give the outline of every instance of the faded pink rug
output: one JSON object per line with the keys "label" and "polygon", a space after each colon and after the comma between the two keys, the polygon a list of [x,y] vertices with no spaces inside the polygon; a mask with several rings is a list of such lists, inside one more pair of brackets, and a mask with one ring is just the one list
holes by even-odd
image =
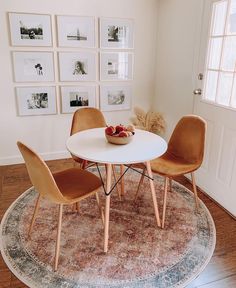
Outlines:
{"label": "faded pink rug", "polygon": [[[103,251],[103,228],[95,197],[82,201],[80,213],[73,212],[72,207],[68,206],[64,208],[61,243],[58,271],[54,273],[52,269],[55,247],[58,208],[44,200],[42,201],[32,234],[31,241],[26,238],[37,194],[33,188],[25,192],[7,211],[2,222],[1,233],[2,255],[8,266],[18,278],[30,287],[64,287],[69,288],[86,287],[184,287],[202,271],[211,258],[215,245],[215,228],[210,213],[201,201],[200,213],[196,213],[193,194],[182,186],[174,182],[172,192],[168,192],[168,199],[165,229],[157,228],[148,180],[145,179],[137,201],[133,201],[140,175],[134,172],[128,172],[125,176],[125,185],[126,193],[121,202],[115,190],[112,192],[111,201],[109,240],[109,249],[106,255]],[[160,213],[162,210],[162,196],[163,186],[162,179],[155,175],[155,185]],[[103,204],[105,200],[104,193],[101,188],[100,196]]]}

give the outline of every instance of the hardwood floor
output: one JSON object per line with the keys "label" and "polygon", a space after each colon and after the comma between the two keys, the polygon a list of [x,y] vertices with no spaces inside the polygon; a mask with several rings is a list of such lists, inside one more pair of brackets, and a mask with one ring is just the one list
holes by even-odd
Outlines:
{"label": "hardwood floor", "polygon": [[[210,262],[205,269],[187,288],[194,288],[198,287],[205,288],[230,288],[236,287],[236,221],[210,199],[200,192],[199,195],[208,208],[215,222],[217,237],[216,248],[213,256]],[[20,164],[21,165],[1,166],[0,169],[0,218],[1,220],[5,212],[12,202],[24,191],[31,186],[25,166]],[[0,288],[18,288],[27,287],[12,274],[0,255]],[[56,171],[74,166],[71,159],[66,159],[64,160],[57,160],[47,162],[52,171]],[[186,178],[182,177],[178,177],[176,180],[192,190],[192,186]]]}

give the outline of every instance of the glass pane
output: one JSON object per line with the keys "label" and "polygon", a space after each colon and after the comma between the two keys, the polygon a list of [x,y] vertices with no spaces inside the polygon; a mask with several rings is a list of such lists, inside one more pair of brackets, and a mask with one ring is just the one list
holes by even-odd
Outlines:
{"label": "glass pane", "polygon": [[223,51],[222,65],[221,65],[223,70],[232,71],[236,70],[235,69],[236,59],[236,36],[229,36],[225,38],[224,50]]}
{"label": "glass pane", "polygon": [[224,105],[229,106],[230,99],[232,87],[233,81],[233,73],[227,73],[221,72],[219,76],[219,81],[217,95],[217,103]]}
{"label": "glass pane", "polygon": [[231,101],[231,106],[235,108],[236,108],[236,74],[234,74],[234,82],[232,94]]}
{"label": "glass pane", "polygon": [[208,71],[205,86],[205,90],[203,94],[203,98],[211,101],[215,101],[216,94],[217,82],[218,76],[218,72],[212,71]]}
{"label": "glass pane", "polygon": [[236,0],[231,0],[230,8],[229,13],[228,23],[227,28],[227,33],[230,34],[236,34]]}
{"label": "glass pane", "polygon": [[210,42],[209,59],[209,69],[219,69],[220,60],[223,38],[221,37],[219,38],[212,38]]}
{"label": "glass pane", "polygon": [[227,6],[227,1],[221,1],[213,4],[213,11],[212,32],[211,30],[213,36],[222,35],[224,34],[225,22],[226,18]]}

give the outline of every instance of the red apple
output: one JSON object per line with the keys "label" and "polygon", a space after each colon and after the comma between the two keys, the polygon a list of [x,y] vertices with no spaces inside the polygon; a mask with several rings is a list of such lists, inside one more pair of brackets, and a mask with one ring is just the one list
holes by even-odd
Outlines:
{"label": "red apple", "polygon": [[128,132],[124,131],[121,131],[119,134],[119,137],[128,137],[129,135],[128,136]]}
{"label": "red apple", "polygon": [[108,135],[112,135],[116,132],[116,128],[114,126],[110,126],[105,129],[105,133]]}
{"label": "red apple", "polygon": [[125,127],[122,125],[117,125],[116,128],[116,133],[119,134],[120,132],[125,130]]}

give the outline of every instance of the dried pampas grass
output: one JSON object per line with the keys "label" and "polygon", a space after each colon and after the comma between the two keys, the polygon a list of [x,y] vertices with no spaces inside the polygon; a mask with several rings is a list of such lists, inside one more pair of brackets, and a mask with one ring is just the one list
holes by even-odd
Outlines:
{"label": "dried pampas grass", "polygon": [[135,117],[132,117],[131,120],[132,123],[136,128],[152,132],[153,133],[160,135],[163,135],[165,131],[166,125],[166,123],[162,115],[159,112],[151,111],[146,112],[140,108],[136,107],[134,109]]}

